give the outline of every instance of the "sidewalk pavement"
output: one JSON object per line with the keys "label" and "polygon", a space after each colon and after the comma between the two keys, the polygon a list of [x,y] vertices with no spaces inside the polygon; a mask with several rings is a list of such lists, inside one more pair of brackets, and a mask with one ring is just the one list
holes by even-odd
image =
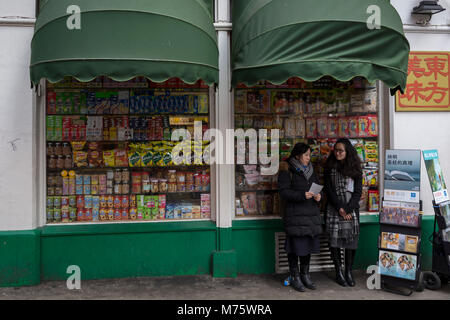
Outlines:
{"label": "sidewalk pavement", "polygon": [[450,285],[443,285],[440,290],[433,291],[425,289],[421,292],[414,292],[408,297],[387,292],[383,290],[369,290],[366,283],[369,275],[361,271],[355,271],[356,286],[343,288],[334,282],[334,271],[313,273],[311,277],[318,287],[315,291],[309,290],[301,293],[283,285],[286,274],[253,275],[239,275],[235,278],[213,278],[209,275],[136,278],[91,280],[81,280],[81,290],[68,290],[65,281],[46,281],[37,286],[10,288],[0,288],[0,300],[144,300],[413,300],[448,300],[450,296]]}

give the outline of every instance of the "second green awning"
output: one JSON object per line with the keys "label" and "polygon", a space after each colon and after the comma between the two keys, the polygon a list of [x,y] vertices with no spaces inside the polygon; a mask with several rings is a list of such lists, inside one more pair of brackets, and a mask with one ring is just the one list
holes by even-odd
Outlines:
{"label": "second green awning", "polygon": [[[201,79],[210,84],[218,82],[218,55],[217,38],[210,11],[203,0],[134,0],[130,1],[118,0],[48,0],[42,7],[36,23],[32,45],[30,72],[31,81],[35,86],[43,77],[54,83],[66,76],[72,76],[81,81],[89,81],[98,76],[107,76],[117,81],[125,81],[138,76],[144,76],[155,82],[161,82],[173,77],[181,78],[184,82],[191,83]],[[80,29],[69,29],[67,23],[72,21],[71,11],[67,9],[74,4],[82,11],[79,17]]]}
{"label": "second green awning", "polygon": [[[262,80],[267,80],[274,84],[280,84],[292,77],[299,77],[307,81],[314,81],[324,76],[329,75],[341,81],[347,81],[357,76],[362,76],[371,82],[381,80],[394,91],[398,90],[405,91],[408,65],[409,44],[404,35],[402,22],[396,10],[385,0],[235,0],[233,10],[233,33],[232,54],[233,72],[232,81],[233,85],[241,83],[251,86]],[[378,28],[370,29],[377,21],[381,22]]]}

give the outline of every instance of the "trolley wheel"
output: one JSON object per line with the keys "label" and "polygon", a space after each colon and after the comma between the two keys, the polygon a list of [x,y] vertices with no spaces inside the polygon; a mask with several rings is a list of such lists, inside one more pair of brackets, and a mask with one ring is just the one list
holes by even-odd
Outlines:
{"label": "trolley wheel", "polygon": [[427,271],[423,273],[423,281],[425,285],[426,288],[430,290],[436,290],[440,289],[441,285],[441,280],[437,274],[433,272],[429,271]]}

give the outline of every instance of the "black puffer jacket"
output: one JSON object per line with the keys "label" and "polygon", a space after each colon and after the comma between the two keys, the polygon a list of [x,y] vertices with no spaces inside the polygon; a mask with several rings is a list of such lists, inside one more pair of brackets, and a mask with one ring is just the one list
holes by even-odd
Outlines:
{"label": "black puffer jacket", "polygon": [[309,191],[313,182],[319,185],[319,180],[315,172],[308,181],[302,172],[298,172],[285,162],[280,165],[280,171],[278,177],[278,185],[280,196],[284,201],[285,205],[283,216],[284,226],[286,234],[290,236],[315,236],[319,235],[323,232],[320,213],[319,203],[313,199],[306,199],[305,193]]}

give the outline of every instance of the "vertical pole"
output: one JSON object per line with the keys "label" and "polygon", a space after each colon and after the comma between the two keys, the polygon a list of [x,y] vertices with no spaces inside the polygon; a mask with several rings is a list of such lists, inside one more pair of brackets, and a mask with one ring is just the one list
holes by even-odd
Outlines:
{"label": "vertical pole", "polygon": [[[232,221],[234,209],[234,164],[215,164],[215,172],[216,178],[215,182],[216,198],[216,213],[217,239],[216,250],[213,254],[213,277],[236,277],[236,253],[233,249],[232,240]],[[215,0],[215,27],[217,31],[218,38],[219,58],[219,84],[217,93],[215,119],[216,127],[220,132],[224,138],[224,143],[221,147],[224,155],[223,160],[230,158],[234,158],[234,143],[226,142],[226,129],[233,129],[233,119],[231,99],[231,51],[230,47],[231,37],[231,0]],[[229,156],[233,153],[233,157]]]}

